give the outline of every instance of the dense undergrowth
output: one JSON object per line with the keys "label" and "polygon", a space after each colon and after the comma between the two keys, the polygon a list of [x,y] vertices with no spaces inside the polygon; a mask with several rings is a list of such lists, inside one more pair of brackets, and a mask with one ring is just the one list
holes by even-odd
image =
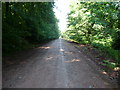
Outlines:
{"label": "dense undergrowth", "polygon": [[[79,43],[87,44],[91,45],[105,53],[114,60],[116,61],[116,65],[119,65],[120,63],[120,13],[119,6],[117,2],[78,2],[80,1],[74,2],[74,0],[70,6],[70,10],[71,10],[69,14],[68,15],[68,27],[66,31],[62,33],[62,38],[69,40],[72,40]],[[104,61],[108,61],[110,60],[106,60]]]}
{"label": "dense undergrowth", "polygon": [[58,21],[55,16],[53,11],[54,3],[52,2],[6,2],[4,3],[3,1],[2,6],[2,35],[3,43],[2,41],[3,56],[10,55],[10,54],[15,52],[18,51],[32,47],[34,44],[43,43],[46,41],[54,39],[59,38],[59,34],[58,25],[57,26]]}

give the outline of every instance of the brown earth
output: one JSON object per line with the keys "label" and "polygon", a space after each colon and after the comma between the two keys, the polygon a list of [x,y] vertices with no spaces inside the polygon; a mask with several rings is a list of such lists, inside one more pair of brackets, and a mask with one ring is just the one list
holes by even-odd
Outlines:
{"label": "brown earth", "polygon": [[115,68],[115,69],[109,67],[104,65],[106,63],[102,61],[105,60],[107,60],[112,63],[117,63],[116,60],[112,59],[112,57],[110,57],[107,53],[103,52],[96,48],[95,48],[92,46],[88,44],[82,44],[71,41],[66,41],[70,43],[78,49],[91,60],[93,61],[100,67],[101,73],[105,74],[103,75],[110,79],[110,81],[118,83],[120,83],[120,78],[119,80],[120,75],[119,77],[120,70],[120,66],[117,65]]}

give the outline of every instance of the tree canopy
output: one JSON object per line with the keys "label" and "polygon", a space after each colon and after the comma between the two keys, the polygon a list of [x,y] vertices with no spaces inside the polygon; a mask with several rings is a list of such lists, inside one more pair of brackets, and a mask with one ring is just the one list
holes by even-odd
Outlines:
{"label": "tree canopy", "polygon": [[68,27],[65,33],[63,33],[63,37],[65,38],[74,40],[80,43],[89,44],[93,45],[95,47],[99,48],[104,51],[110,54],[115,59],[120,62],[120,27],[120,11],[119,7],[118,2],[78,2],[74,1],[70,6],[70,10],[71,10],[69,14],[68,15]]}
{"label": "tree canopy", "polygon": [[25,48],[26,48],[30,45],[35,43],[39,43],[44,41],[47,40],[55,39],[59,37],[58,22],[54,14],[53,7],[54,7],[54,3],[52,2],[4,2],[6,3],[2,3],[2,17],[3,15],[2,21],[3,37],[2,35],[3,41],[3,54],[9,54],[9,53],[24,49]]}

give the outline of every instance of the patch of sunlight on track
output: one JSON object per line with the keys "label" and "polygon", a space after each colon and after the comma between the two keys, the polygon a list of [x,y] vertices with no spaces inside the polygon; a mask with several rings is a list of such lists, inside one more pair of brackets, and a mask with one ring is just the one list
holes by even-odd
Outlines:
{"label": "patch of sunlight on track", "polygon": [[46,46],[48,47],[38,47],[36,48],[47,49],[52,48],[50,47]]}
{"label": "patch of sunlight on track", "polygon": [[79,62],[81,60],[79,59],[74,59],[70,61],[65,61],[66,63],[75,62]]}

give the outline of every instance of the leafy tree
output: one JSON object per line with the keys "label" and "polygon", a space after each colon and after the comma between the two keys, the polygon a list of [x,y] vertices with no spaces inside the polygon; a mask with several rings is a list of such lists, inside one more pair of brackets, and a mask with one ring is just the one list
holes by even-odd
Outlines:
{"label": "leafy tree", "polygon": [[[99,48],[104,51],[108,53],[118,61],[120,61],[118,57],[120,57],[119,55],[120,55],[120,35],[119,31],[120,31],[120,11],[118,8],[118,2],[85,2],[73,1],[70,6],[70,10],[71,10],[69,14],[68,15],[68,27],[66,32],[64,32],[64,36],[65,34],[68,36],[67,39],[71,39],[81,43],[90,44],[94,46],[95,47]],[[116,51],[117,50],[119,51]]]}
{"label": "leafy tree", "polygon": [[55,39],[59,37],[59,32],[57,23],[58,21],[55,16],[53,11],[54,3],[52,2],[20,2],[5,2],[7,3],[2,3],[2,13],[3,17],[2,21],[3,27],[2,25],[3,31],[3,55],[9,54],[9,53],[13,52],[27,48],[32,44],[43,42],[47,40],[50,40]]}

